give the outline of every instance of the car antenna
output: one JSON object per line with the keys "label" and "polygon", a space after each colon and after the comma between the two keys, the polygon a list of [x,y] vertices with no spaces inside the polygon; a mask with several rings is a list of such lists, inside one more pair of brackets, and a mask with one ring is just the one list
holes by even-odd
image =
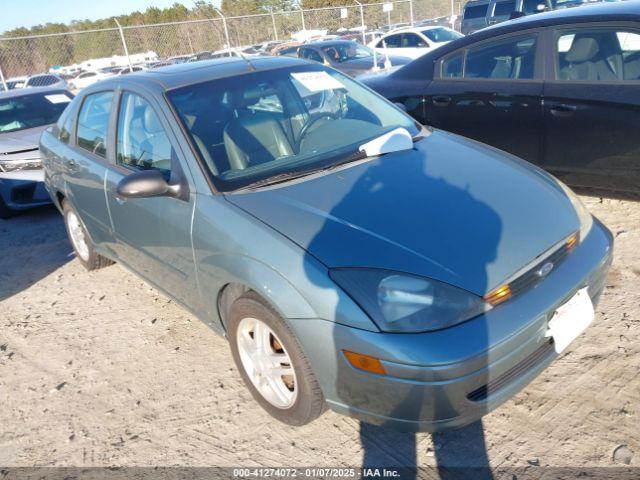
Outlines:
{"label": "car antenna", "polygon": [[244,55],[242,51],[240,51],[237,47],[233,47],[232,50],[243,60],[247,63],[249,71],[252,72],[258,71],[257,70],[250,60]]}

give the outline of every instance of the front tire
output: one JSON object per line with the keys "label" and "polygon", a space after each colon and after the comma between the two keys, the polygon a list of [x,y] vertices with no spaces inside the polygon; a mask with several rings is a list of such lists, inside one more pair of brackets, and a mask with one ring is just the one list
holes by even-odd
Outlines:
{"label": "front tire", "polygon": [[99,269],[113,264],[114,262],[101,255],[96,252],[93,244],[80,218],[69,202],[65,200],[62,205],[64,220],[68,236],[77,258],[86,270],[90,271]]}
{"label": "front tire", "polygon": [[247,387],[256,401],[272,416],[282,422],[294,426],[300,426],[311,422],[321,415],[325,408],[324,396],[296,337],[278,313],[255,292],[248,292],[233,303],[230,309],[227,327],[233,359]]}

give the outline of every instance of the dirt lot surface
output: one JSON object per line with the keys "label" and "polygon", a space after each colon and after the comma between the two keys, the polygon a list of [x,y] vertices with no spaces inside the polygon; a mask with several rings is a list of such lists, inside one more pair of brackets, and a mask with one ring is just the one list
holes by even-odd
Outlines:
{"label": "dirt lot surface", "polygon": [[615,260],[594,324],[552,365],[518,395],[476,425],[438,435],[402,433],[361,425],[357,421],[329,412],[308,427],[290,428],[275,422],[257,406],[237,375],[225,340],[169,300],[117,265],[89,274],[73,258],[60,215],[53,209],[44,209],[0,223],[0,466],[188,465],[193,466],[361,466],[363,462],[402,466],[458,465],[525,466],[589,466],[640,465],[640,202],[583,197],[591,210],[611,229],[616,238]]}

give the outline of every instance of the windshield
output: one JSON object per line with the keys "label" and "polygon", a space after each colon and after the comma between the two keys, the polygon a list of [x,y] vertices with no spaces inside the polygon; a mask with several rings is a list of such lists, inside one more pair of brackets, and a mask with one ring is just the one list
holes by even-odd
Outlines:
{"label": "windshield", "polygon": [[463,37],[463,35],[457,32],[447,28],[441,27],[423,30],[422,34],[428,38],[431,41],[436,43],[452,41]]}
{"label": "windshield", "polygon": [[335,62],[341,63],[353,60],[372,57],[373,53],[368,47],[360,45],[354,41],[349,43],[344,43],[336,44],[322,48],[322,51],[331,59]]}
{"label": "windshield", "polygon": [[361,144],[399,127],[406,128],[413,137],[420,131],[411,117],[339,72],[315,65],[302,65],[297,67],[258,72],[200,83],[169,91],[167,95],[209,170],[217,190],[230,191],[276,176],[327,168],[358,152]]}
{"label": "windshield", "polygon": [[71,100],[71,96],[67,92],[63,91],[52,91],[40,94],[33,94],[11,97],[13,98],[0,99],[0,133],[11,132],[48,125],[55,123],[68,104]]}

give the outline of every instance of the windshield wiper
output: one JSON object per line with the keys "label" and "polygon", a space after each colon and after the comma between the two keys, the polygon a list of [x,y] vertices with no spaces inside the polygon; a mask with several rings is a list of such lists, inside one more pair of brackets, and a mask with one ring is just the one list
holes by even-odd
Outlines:
{"label": "windshield wiper", "polygon": [[332,170],[338,167],[355,161],[367,159],[365,152],[361,151],[357,151],[323,167],[281,173],[249,184],[236,190],[236,191],[257,189],[263,187],[282,183],[314,174],[320,172]]}

